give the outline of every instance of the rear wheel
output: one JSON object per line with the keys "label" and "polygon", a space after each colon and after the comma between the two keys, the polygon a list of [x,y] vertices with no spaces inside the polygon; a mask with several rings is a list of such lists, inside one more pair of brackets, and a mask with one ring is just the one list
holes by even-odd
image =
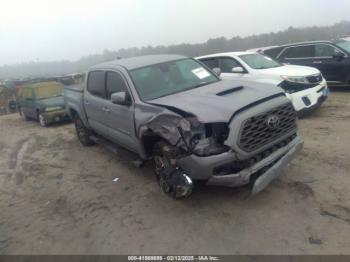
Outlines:
{"label": "rear wheel", "polygon": [[79,140],[82,145],[85,146],[91,146],[95,144],[95,143],[90,137],[92,134],[92,132],[85,126],[83,122],[80,118],[79,116],[75,116],[74,120],[76,132]]}

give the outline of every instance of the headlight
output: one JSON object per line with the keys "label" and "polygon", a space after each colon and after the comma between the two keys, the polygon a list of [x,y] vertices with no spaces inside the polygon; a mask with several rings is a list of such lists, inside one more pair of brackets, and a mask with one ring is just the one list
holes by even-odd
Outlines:
{"label": "headlight", "polygon": [[48,107],[44,110],[47,112],[60,110],[63,108],[61,107]]}
{"label": "headlight", "polygon": [[286,81],[297,83],[309,84],[308,83],[310,82],[305,78],[307,77],[301,77],[295,76],[297,77],[291,76],[282,76],[284,75],[280,76]]}

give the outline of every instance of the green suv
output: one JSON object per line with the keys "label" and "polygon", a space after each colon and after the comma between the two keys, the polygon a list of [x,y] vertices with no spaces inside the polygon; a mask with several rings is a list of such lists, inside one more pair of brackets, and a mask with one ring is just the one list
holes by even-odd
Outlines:
{"label": "green suv", "polygon": [[45,127],[49,124],[62,121],[68,119],[69,117],[65,109],[65,106],[62,94],[63,90],[63,85],[57,82],[51,81],[49,82],[43,82],[31,84],[26,85],[22,87],[18,94],[17,100],[18,102],[18,109],[20,114],[25,120],[34,119],[38,120],[41,126]]}

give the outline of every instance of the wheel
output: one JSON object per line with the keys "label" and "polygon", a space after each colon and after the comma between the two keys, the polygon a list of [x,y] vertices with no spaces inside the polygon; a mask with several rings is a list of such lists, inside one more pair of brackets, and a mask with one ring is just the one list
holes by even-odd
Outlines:
{"label": "wheel", "polygon": [[176,199],[180,198],[187,197],[192,194],[192,189],[193,185],[191,180],[177,165],[176,160],[177,150],[166,142],[162,141],[156,144],[154,149],[153,158],[154,156],[155,172],[156,176],[159,182],[160,187],[163,192],[171,196]]}
{"label": "wheel", "polygon": [[39,122],[42,127],[47,127],[47,121],[42,113],[38,113],[38,118]]}
{"label": "wheel", "polygon": [[29,119],[25,114],[19,106],[18,110],[20,115],[23,120],[28,121],[29,121]]}
{"label": "wheel", "polygon": [[83,146],[91,146],[95,144],[95,143],[90,137],[92,134],[92,132],[85,126],[83,122],[80,118],[79,116],[75,116],[74,119],[75,127],[78,138],[80,142]]}

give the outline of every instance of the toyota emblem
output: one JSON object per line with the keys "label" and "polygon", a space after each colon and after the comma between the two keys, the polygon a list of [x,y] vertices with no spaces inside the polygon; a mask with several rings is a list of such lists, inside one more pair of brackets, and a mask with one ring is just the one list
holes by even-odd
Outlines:
{"label": "toyota emblem", "polygon": [[276,115],[271,115],[266,118],[266,124],[267,126],[270,130],[274,130],[278,128],[280,120],[278,116]]}

